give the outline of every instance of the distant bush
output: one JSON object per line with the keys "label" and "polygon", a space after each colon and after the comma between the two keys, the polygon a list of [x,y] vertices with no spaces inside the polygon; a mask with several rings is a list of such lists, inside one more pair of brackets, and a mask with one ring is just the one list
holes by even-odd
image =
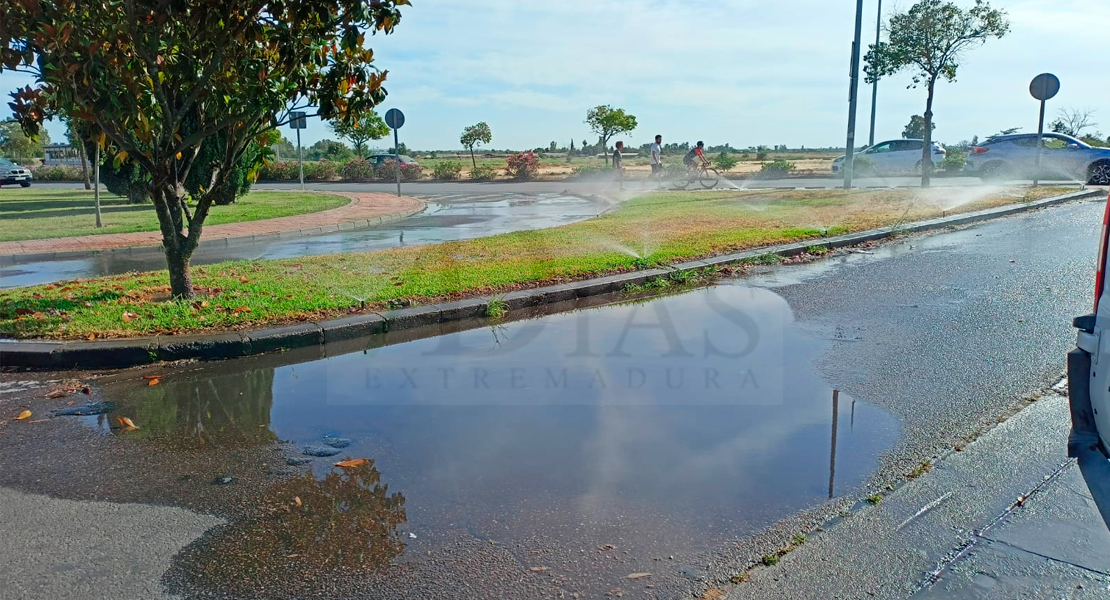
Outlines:
{"label": "distant bush", "polygon": [[573,168],[572,177],[577,178],[583,178],[592,176],[612,170],[601,164],[587,164],[585,165],[580,165]]}
{"label": "distant bush", "polygon": [[749,160],[750,158],[750,153],[746,152],[741,155],[741,160]]}
{"label": "distant bush", "polygon": [[128,198],[128,202],[132,204],[142,204],[149,200],[149,192],[145,176],[140,166],[136,163],[129,161],[117,168],[110,164],[103,164],[100,173],[100,181],[110,193]]}
{"label": "distant bush", "polygon": [[723,172],[731,169],[739,163],[738,159],[728,152],[722,151],[712,159],[714,167]]}
{"label": "distant bush", "polygon": [[340,176],[343,181],[352,182],[360,182],[372,180],[375,176],[375,170],[372,164],[364,158],[360,157],[350,159],[340,170]]}
{"label": "distant bush", "polygon": [[765,176],[784,176],[797,169],[795,164],[782,159],[777,159],[773,161],[763,163],[761,167],[761,174]]}
{"label": "distant bush", "polygon": [[518,154],[512,155],[507,158],[506,174],[515,179],[527,180],[533,178],[538,171],[539,163],[539,159],[535,152],[523,152]]}
{"label": "distant bush", "polygon": [[318,181],[325,181],[334,180],[339,177],[339,166],[337,162],[326,160],[311,162],[304,162],[304,174],[305,180]]}
{"label": "distant bush", "polygon": [[[397,162],[394,160],[386,160],[377,168],[376,173],[377,178],[386,181],[395,181],[397,176]],[[422,167],[414,163],[401,163],[401,178],[405,181],[410,181],[419,180],[422,176]]]}
{"label": "distant bush", "polygon": [[433,168],[432,175],[434,179],[441,180],[455,180],[459,179],[463,167],[461,162],[455,161],[444,161],[436,164]]}
{"label": "distant bush", "polygon": [[761,162],[765,161],[766,160],[768,156],[768,152],[765,150],[759,150],[756,154],[756,159]]}
{"label": "distant bush", "polygon": [[967,153],[958,149],[948,148],[945,159],[939,166],[944,173],[950,175],[956,175],[963,172],[967,161]]}
{"label": "distant bush", "polygon": [[40,166],[30,169],[35,180],[44,181],[82,181],[81,168],[79,167],[64,165],[58,166]]}
{"label": "distant bush", "polygon": [[298,166],[296,161],[272,161],[261,166],[258,173],[258,179],[265,181],[296,181],[299,177]]}
{"label": "distant bush", "polygon": [[495,167],[483,165],[479,165],[470,171],[470,179],[476,181],[492,181],[496,176],[497,170]]}

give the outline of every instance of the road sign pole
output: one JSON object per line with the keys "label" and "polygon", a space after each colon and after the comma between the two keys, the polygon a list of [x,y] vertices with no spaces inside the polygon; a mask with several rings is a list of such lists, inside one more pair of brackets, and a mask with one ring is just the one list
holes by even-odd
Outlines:
{"label": "road sign pole", "polygon": [[386,112],[384,119],[386,123],[394,131],[394,150],[396,171],[397,195],[401,196],[401,175],[402,165],[398,132],[398,129],[403,126],[405,119],[404,114],[395,107]]}
{"label": "road sign pole", "polygon": [[854,36],[851,55],[849,104],[848,126],[845,159],[843,165],[844,189],[850,190],[852,186],[857,105],[860,51],[862,27],[862,20],[863,0],[857,0]]}
{"label": "road sign pole", "polygon": [[1034,173],[1033,186],[1036,187],[1039,185],[1039,177],[1041,164],[1043,144],[1043,134],[1045,110],[1046,101],[1041,99],[1040,106],[1038,130],[1037,148]]}
{"label": "road sign pole", "polygon": [[301,140],[300,129],[297,129],[297,150],[298,156],[299,178],[302,191],[305,191],[304,179],[303,166],[303,162],[301,146]]}
{"label": "road sign pole", "polygon": [[[876,77],[873,83],[871,110],[869,142],[869,146],[875,145],[875,132],[877,108],[877,95],[879,79]],[[877,18],[875,43],[876,47],[880,43],[882,6],[882,0],[878,0],[878,13]]]}
{"label": "road sign pole", "polygon": [[394,147],[396,158],[395,164],[396,168],[397,195],[401,197],[401,168],[402,164],[398,139],[398,130],[394,128],[394,139],[395,143]]}

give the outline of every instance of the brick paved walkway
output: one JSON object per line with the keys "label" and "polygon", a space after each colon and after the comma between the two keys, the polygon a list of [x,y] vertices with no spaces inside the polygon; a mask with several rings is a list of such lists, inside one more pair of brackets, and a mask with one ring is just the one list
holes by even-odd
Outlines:
{"label": "brick paved walkway", "polygon": [[[248,239],[260,236],[307,235],[366,227],[411,215],[424,209],[425,203],[419,199],[382,193],[336,193],[352,199],[352,203],[336,208],[314,213],[263,220],[205,226],[201,241],[202,246],[220,240]],[[7,256],[95,251],[133,247],[161,246],[161,233],[157,231],[114,234],[90,235],[32,240],[0,242],[0,256]]]}

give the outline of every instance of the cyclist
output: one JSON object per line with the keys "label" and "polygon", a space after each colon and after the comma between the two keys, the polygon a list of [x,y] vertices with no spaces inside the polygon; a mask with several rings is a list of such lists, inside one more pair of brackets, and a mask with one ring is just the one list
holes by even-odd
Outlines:
{"label": "cyclist", "polygon": [[709,162],[704,155],[704,141],[698,141],[695,147],[690,150],[684,157],[684,164],[686,165],[687,171],[692,172],[699,168],[709,166]]}

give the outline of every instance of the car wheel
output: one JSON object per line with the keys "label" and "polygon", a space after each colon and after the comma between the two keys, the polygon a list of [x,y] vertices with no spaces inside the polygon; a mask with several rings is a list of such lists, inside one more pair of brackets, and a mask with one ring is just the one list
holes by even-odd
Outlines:
{"label": "car wheel", "polygon": [[981,180],[988,181],[998,181],[1006,178],[1008,170],[1004,163],[998,162],[994,162],[992,163],[988,163],[979,168],[979,176]]}
{"label": "car wheel", "polygon": [[[922,161],[918,161],[914,167],[914,174],[919,176],[922,175]],[[935,162],[930,161],[932,167],[931,172],[935,174],[938,170]]]}
{"label": "car wheel", "polygon": [[20,182],[20,186],[25,188],[31,186],[31,182]]}
{"label": "car wheel", "polygon": [[1091,185],[1110,185],[1110,161],[1103,160],[1092,164],[1088,169],[1088,183]]}

